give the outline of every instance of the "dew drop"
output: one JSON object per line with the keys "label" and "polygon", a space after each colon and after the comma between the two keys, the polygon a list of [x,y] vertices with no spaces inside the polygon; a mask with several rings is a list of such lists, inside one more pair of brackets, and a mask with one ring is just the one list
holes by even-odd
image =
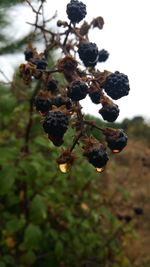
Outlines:
{"label": "dew drop", "polygon": [[114,153],[119,153],[121,151],[119,149],[115,149],[111,151]]}
{"label": "dew drop", "polygon": [[70,169],[71,166],[69,165],[71,164],[65,163],[61,164],[59,164],[59,168],[62,173],[67,173]]}
{"label": "dew drop", "polygon": [[100,168],[96,168],[96,171],[100,173],[104,171],[104,167]]}

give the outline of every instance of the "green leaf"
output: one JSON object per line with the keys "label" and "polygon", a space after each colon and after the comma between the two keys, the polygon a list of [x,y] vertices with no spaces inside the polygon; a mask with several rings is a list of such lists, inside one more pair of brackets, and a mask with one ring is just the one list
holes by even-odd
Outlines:
{"label": "green leaf", "polygon": [[25,245],[27,249],[33,249],[38,250],[40,248],[42,240],[42,234],[41,229],[37,226],[33,224],[29,224],[25,231],[24,238],[24,245]]}
{"label": "green leaf", "polygon": [[6,267],[6,264],[4,262],[0,261],[0,267]]}
{"label": "green leaf", "polygon": [[55,253],[57,258],[60,259],[63,255],[64,250],[63,245],[63,243],[59,240],[58,240],[55,247]]}
{"label": "green leaf", "polygon": [[6,223],[6,230],[10,233],[14,233],[18,231],[24,227],[25,223],[25,219],[23,218],[19,219],[21,218],[14,217],[16,218],[13,218],[9,221]]}
{"label": "green leaf", "polygon": [[47,203],[43,196],[39,195],[36,195],[32,201],[30,209],[30,217],[32,221],[32,222],[39,223],[43,221],[43,220],[47,218]]}
{"label": "green leaf", "polygon": [[2,169],[0,173],[0,195],[4,195],[4,194],[8,193],[8,192],[12,187],[14,183],[15,179],[15,174],[16,176],[15,170],[12,168],[8,168],[10,167],[6,168],[6,167]]}

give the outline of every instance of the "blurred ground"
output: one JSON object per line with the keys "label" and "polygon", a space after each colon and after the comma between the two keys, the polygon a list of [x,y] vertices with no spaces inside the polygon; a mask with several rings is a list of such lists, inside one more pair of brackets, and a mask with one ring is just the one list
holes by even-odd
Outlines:
{"label": "blurred ground", "polygon": [[108,198],[113,211],[123,223],[127,223],[131,225],[135,231],[132,237],[130,235],[129,240],[125,241],[124,247],[127,251],[127,256],[131,259],[131,263],[135,266],[150,267],[150,148],[145,141],[137,141],[129,138],[129,140],[127,148],[119,154],[113,155],[112,159],[107,169],[104,173],[103,181],[104,185],[107,190],[109,197]]}

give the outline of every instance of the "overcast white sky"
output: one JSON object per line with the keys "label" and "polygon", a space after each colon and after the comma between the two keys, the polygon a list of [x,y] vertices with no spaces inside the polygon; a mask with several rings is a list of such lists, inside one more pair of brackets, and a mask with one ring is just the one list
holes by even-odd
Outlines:
{"label": "overcast white sky", "polygon": [[[89,41],[96,42],[99,49],[105,48],[110,54],[109,58],[105,63],[97,65],[100,70],[109,70],[113,72],[117,70],[128,75],[130,82],[130,87],[131,89],[129,95],[115,102],[120,106],[120,115],[117,121],[119,121],[126,117],[131,118],[134,116],[141,115],[150,120],[150,99],[149,77],[150,63],[150,40],[149,36],[150,28],[150,17],[149,13],[150,9],[150,0],[86,0],[82,1],[87,5],[87,15],[85,19],[88,21],[97,16],[103,16],[105,23],[103,30],[96,29],[91,32]],[[26,20],[32,22],[35,16],[27,6],[26,7],[13,10],[12,15],[14,19],[12,22],[15,30],[11,32],[13,39],[14,33],[17,39],[22,33],[28,32],[29,27],[26,23]],[[66,4],[70,1],[66,0],[47,0],[47,7],[45,12],[50,16],[54,14],[55,10],[58,10],[58,15],[59,19],[66,19]],[[17,58],[9,57],[0,57],[0,68],[11,78],[13,71],[13,67],[24,61],[24,56],[22,55]],[[97,112],[101,106],[92,104],[90,100],[87,98],[81,102],[84,108],[84,111],[93,115],[98,116]]]}

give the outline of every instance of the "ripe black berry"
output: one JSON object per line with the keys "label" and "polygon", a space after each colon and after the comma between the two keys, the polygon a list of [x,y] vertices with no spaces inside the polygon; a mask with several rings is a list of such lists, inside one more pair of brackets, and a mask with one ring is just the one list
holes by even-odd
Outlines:
{"label": "ripe black berry", "polygon": [[65,113],[58,110],[59,111],[50,111],[46,117],[43,124],[44,131],[50,136],[57,139],[62,139],[62,138],[68,127],[69,120],[67,115]]}
{"label": "ripe black berry", "polygon": [[91,163],[94,167],[99,168],[103,168],[106,164],[109,158],[108,157],[108,153],[107,155],[106,149],[104,145],[99,143],[99,142],[94,143],[96,144],[89,144],[86,148],[85,146],[84,153],[83,155],[86,156],[90,164]]}
{"label": "ripe black berry", "polygon": [[77,0],[71,0],[69,4],[67,4],[67,7],[66,12],[70,21],[73,23],[79,23],[86,15],[87,14],[86,9],[86,5],[84,3],[80,2]]}
{"label": "ripe black berry", "polygon": [[120,71],[116,71],[116,72],[109,75],[106,80],[103,86],[103,87],[108,95],[112,98],[116,100],[124,96],[128,95],[130,89],[129,84],[128,76],[124,74],[119,72]]}
{"label": "ripe black berry", "polygon": [[48,80],[47,86],[47,90],[51,92],[52,94],[56,92],[57,88],[58,81],[53,79],[49,81]]}
{"label": "ripe black berry", "polygon": [[78,80],[77,80],[73,82],[69,85],[68,90],[68,94],[67,92],[68,97],[72,99],[74,101],[78,101],[84,99],[86,97],[88,90],[88,86],[84,83]]}
{"label": "ripe black berry", "polygon": [[54,105],[57,107],[62,107],[60,106],[65,105],[67,109],[70,109],[72,107],[72,103],[70,99],[62,96],[59,96],[51,98],[51,102],[53,106]]}
{"label": "ripe black berry", "polygon": [[100,92],[99,90],[95,90],[95,91],[89,93],[89,96],[91,100],[94,104],[99,104],[100,102],[100,95],[101,97]]}
{"label": "ripe black berry", "polygon": [[36,110],[42,112],[42,113],[47,112],[50,110],[51,106],[51,101],[48,99],[46,99],[38,97],[35,99],[34,105],[35,103]]}
{"label": "ripe black berry", "polygon": [[104,62],[108,59],[109,55],[108,51],[104,49],[103,49],[99,51],[99,55],[98,60],[100,62]]}
{"label": "ripe black berry", "polygon": [[113,133],[109,135],[109,134],[106,135],[106,139],[108,147],[113,151],[111,152],[117,153],[121,151],[127,144],[128,137],[127,136],[122,129],[120,129],[115,131],[114,130],[114,135]]}
{"label": "ripe black berry", "polygon": [[139,207],[135,208],[134,207],[134,211],[136,215],[143,215],[143,209]]}
{"label": "ripe black berry", "polygon": [[35,66],[36,64],[37,69],[45,70],[47,66],[47,64],[46,60],[42,59],[32,59],[31,61]]}
{"label": "ripe black berry", "polygon": [[26,49],[25,53],[24,51],[25,59],[27,61],[29,61],[32,57],[33,59],[33,51],[30,49]]}
{"label": "ripe black berry", "polygon": [[119,115],[119,111],[120,111],[118,107],[118,105],[114,104],[107,104],[109,105],[104,105],[99,111],[99,112],[103,118],[105,120],[109,122],[114,122],[117,118]]}
{"label": "ripe black berry", "polygon": [[97,64],[98,56],[98,48],[96,44],[91,42],[87,43],[81,43],[79,46],[78,52],[79,54],[80,59],[81,59],[86,67],[93,67]]}
{"label": "ripe black berry", "polygon": [[132,219],[133,218],[129,215],[125,215],[123,219],[124,219],[126,223],[129,223]]}

